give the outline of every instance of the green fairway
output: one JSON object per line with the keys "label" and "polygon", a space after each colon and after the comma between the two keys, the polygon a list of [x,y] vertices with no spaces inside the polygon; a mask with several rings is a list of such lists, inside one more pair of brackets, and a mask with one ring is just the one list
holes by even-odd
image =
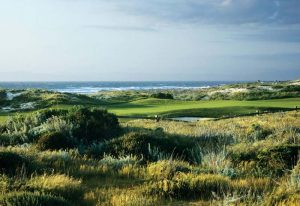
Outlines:
{"label": "green fairway", "polygon": [[7,118],[7,116],[2,114],[1,116],[0,114],[0,123],[4,122]]}
{"label": "green fairway", "polygon": [[[292,98],[268,100],[244,101],[226,100],[204,101],[190,101],[172,100],[148,98],[148,99],[139,100],[125,103],[111,104],[109,105],[105,104],[91,105],[93,106],[106,108],[109,111],[119,116],[132,117],[147,117],[155,115],[159,115],[167,117],[181,117],[185,116],[194,117],[215,117],[230,116],[250,114],[254,113],[258,110],[261,111],[277,111],[293,109],[297,106],[300,107],[300,98]],[[0,123],[6,120],[8,116],[16,114],[14,113],[2,113],[0,116]],[[67,109],[72,107],[72,105],[56,105],[50,108],[61,109]],[[28,113],[29,111],[25,112],[18,112],[21,113]]]}
{"label": "green fairway", "polygon": [[148,99],[135,101],[127,103],[118,104],[112,105],[107,108],[109,111],[121,116],[149,116],[153,115],[158,114],[166,116],[192,116],[215,117],[219,117],[223,115],[234,115],[247,114],[256,112],[256,110],[265,111],[283,110],[295,108],[297,105],[300,106],[300,98],[289,98],[287,99],[264,100],[254,101],[241,101],[227,100],[205,101],[182,101],[174,100],[152,99]]}

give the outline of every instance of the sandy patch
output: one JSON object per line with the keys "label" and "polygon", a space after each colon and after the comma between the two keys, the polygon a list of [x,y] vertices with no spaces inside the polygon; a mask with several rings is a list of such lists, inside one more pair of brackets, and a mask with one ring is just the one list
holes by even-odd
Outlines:
{"label": "sandy patch", "polygon": [[288,85],[300,85],[300,81],[298,81],[296,82],[291,83]]}
{"label": "sandy patch", "polygon": [[248,92],[249,90],[245,88],[227,88],[229,89],[224,89],[210,92],[207,94],[212,95],[216,93],[231,94],[243,92]]}
{"label": "sandy patch", "polygon": [[9,106],[5,107],[3,107],[0,109],[4,112],[8,112],[16,110],[15,109]]}
{"label": "sandy patch", "polygon": [[21,95],[23,93],[14,93],[8,92],[6,93],[7,99],[8,100],[12,100],[16,97]]}
{"label": "sandy patch", "polygon": [[259,89],[265,90],[274,91],[274,90],[275,89],[270,86],[258,86]]}
{"label": "sandy patch", "polygon": [[34,109],[35,108],[35,104],[37,103],[34,102],[26,102],[28,103],[23,103],[20,105],[20,109],[24,109],[22,110],[27,109]]}

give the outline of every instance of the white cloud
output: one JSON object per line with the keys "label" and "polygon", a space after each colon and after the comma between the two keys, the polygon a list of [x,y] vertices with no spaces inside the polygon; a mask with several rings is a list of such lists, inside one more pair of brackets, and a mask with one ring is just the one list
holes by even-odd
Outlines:
{"label": "white cloud", "polygon": [[220,4],[223,6],[227,6],[231,5],[233,1],[231,0],[225,0]]}
{"label": "white cloud", "polygon": [[127,12],[134,15],[144,16],[159,18],[166,21],[170,21],[190,23],[203,23],[226,24],[244,24],[251,23],[268,24],[272,23],[283,24],[289,24],[300,23],[300,12],[296,13],[295,9],[300,7],[300,0],[275,0],[277,1],[269,0],[151,0],[153,1],[145,0],[134,0],[126,1],[114,0],[115,4],[120,4],[120,10]]}
{"label": "white cloud", "polygon": [[[299,0],[282,0],[277,2],[272,0],[133,0],[23,0],[21,1],[4,1],[0,8],[0,22],[2,26],[0,38],[0,80],[151,80],[184,80],[188,79],[199,80],[211,80],[222,79],[223,74],[230,78],[240,78],[245,69],[248,69],[249,78],[275,78],[271,71],[275,69],[285,69],[292,75],[300,74],[294,71],[300,67],[300,27]],[[262,70],[268,76],[260,76]]]}

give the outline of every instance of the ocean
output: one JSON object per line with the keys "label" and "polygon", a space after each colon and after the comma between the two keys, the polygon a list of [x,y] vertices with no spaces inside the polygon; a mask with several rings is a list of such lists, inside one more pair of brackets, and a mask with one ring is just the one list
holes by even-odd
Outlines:
{"label": "ocean", "polygon": [[0,82],[0,88],[11,89],[32,89],[30,88],[48,90],[62,92],[71,93],[88,94],[95,93],[99,91],[134,90],[147,90],[180,89],[190,89],[205,88],[222,85],[237,83],[238,82],[220,81],[156,81],[124,82],[108,82],[110,81],[104,82],[98,82]]}

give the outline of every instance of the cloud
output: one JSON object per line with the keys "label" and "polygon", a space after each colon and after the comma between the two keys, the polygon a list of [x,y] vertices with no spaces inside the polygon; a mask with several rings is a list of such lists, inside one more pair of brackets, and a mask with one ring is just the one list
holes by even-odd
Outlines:
{"label": "cloud", "polygon": [[282,42],[299,43],[300,41],[300,30],[296,31],[292,31],[284,30],[282,31],[278,30],[274,30],[270,29],[269,31],[253,33],[243,34],[238,37],[236,35],[236,39],[247,40],[254,40],[264,42]]}
{"label": "cloud", "polygon": [[129,26],[120,26],[104,25],[85,25],[84,28],[95,29],[107,30],[120,31],[128,31],[145,32],[155,32],[158,31],[154,28],[148,27]]}
{"label": "cloud", "polygon": [[299,13],[300,4],[300,0],[150,0],[133,0],[125,1],[115,0],[118,2],[120,10],[128,12],[134,15],[146,15],[153,18],[158,18],[170,22],[194,23],[235,24],[247,24],[251,23],[262,24],[295,24],[300,23],[300,11]]}

